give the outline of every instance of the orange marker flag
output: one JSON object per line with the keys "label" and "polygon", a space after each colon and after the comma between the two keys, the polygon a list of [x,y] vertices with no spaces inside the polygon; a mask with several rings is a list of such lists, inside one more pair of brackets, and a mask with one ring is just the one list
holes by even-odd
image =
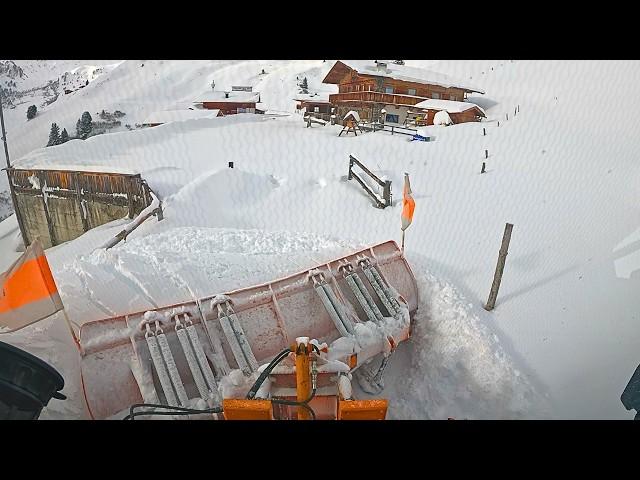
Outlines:
{"label": "orange marker flag", "polygon": [[411,190],[409,180],[409,174],[405,172],[404,177],[403,200],[402,218],[402,250],[404,250],[404,235],[405,231],[411,224],[415,208],[415,202],[411,195]]}
{"label": "orange marker flag", "polygon": [[0,333],[6,333],[14,331],[39,321],[65,308],[60,297],[47,260],[39,240],[37,238],[26,250],[24,254],[5,272],[0,274]]}

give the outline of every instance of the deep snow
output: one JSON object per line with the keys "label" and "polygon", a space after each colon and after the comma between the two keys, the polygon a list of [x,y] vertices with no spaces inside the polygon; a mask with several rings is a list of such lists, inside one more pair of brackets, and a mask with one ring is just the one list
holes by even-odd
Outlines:
{"label": "deep snow", "polygon": [[[380,132],[338,139],[339,126],[305,128],[300,115],[278,118],[247,115],[180,122],[140,131],[111,134],[32,152],[17,162],[19,166],[84,164],[139,170],[166,202],[165,221],[147,221],[128,241],[108,252],[90,252],[122,228],[123,221],[101,227],[68,244],[47,251],[69,313],[78,323],[116,310],[186,295],[181,276],[200,289],[226,290],[237,281],[241,287],[312,262],[312,257],[344,253],[353,247],[399,237],[401,174],[409,171],[416,207],[413,225],[407,230],[407,256],[417,275],[422,299],[413,338],[397,352],[387,379],[392,418],[514,418],[544,416],[556,418],[630,418],[618,398],[638,362],[640,261],[637,256],[640,173],[634,117],[640,100],[634,89],[640,62],[588,62],[460,61],[437,63],[437,70],[472,81],[488,93],[470,98],[486,110],[490,121],[449,127],[426,127],[436,142],[410,142],[407,137]],[[130,60],[82,89],[97,108],[104,108],[105,97],[121,98],[124,84],[130,85],[131,110],[141,113],[182,100],[203,90],[213,77],[235,84],[259,83],[263,102],[293,112],[296,78],[306,76],[313,91],[332,62],[145,62],[145,68]],[[350,152],[393,184],[394,207],[379,211],[356,185],[345,180]],[[47,326],[54,324],[60,342],[69,341],[62,322],[51,319],[17,333],[10,340],[60,365],[72,365],[69,350],[47,347]],[[516,224],[496,309],[490,314],[481,308],[487,298],[505,221]],[[10,251],[13,217],[0,224],[1,269],[18,255]],[[251,239],[235,254],[223,244],[228,236]],[[71,410],[51,404],[51,415],[72,415]],[[171,281],[155,282],[159,272],[177,272]],[[111,287],[128,302],[110,303]],[[143,73],[155,97],[136,81]],[[281,241],[293,245],[291,252],[277,250]],[[432,62],[407,62],[413,65],[436,69]],[[479,174],[482,160],[487,162],[487,174]],[[263,247],[278,254],[262,258]],[[268,64],[266,76],[254,74]],[[131,287],[134,278],[146,291]],[[602,95],[603,80],[612,87]],[[236,169],[226,169],[227,161],[234,161]],[[220,254],[210,265],[206,258]],[[72,117],[82,108],[79,100]]]}

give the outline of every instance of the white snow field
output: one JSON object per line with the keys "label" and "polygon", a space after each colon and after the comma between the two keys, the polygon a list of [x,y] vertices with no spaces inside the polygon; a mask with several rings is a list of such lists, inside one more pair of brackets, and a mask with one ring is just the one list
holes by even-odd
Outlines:
{"label": "white snow field", "polygon": [[[359,248],[390,239],[400,240],[402,173],[409,172],[416,206],[413,223],[406,233],[406,256],[418,280],[420,301],[412,338],[392,356],[383,395],[390,400],[390,419],[495,418],[631,418],[618,399],[640,359],[640,268],[639,245],[640,141],[635,134],[640,96],[634,89],[640,70],[639,62],[463,61],[406,61],[409,66],[430,68],[469,81],[487,92],[470,98],[485,110],[489,119],[480,123],[424,128],[435,142],[412,141],[406,136],[380,132],[337,138],[341,126],[307,126],[295,112],[296,78],[308,77],[310,91],[335,92],[335,86],[320,84],[333,61],[261,61],[257,62],[125,61],[105,71],[85,88],[46,106],[46,114],[18,127],[7,114],[10,147],[17,167],[97,168],[139,171],[164,201],[165,220],[149,219],[123,243],[108,251],[97,248],[121,230],[127,219],[110,223],[46,252],[70,319],[79,323],[247,286],[301,270]],[[111,133],[43,149],[52,120],[69,129],[84,110],[119,109],[142,121],[145,115],[185,101],[210,87],[213,79],[217,88],[253,84],[270,110],[291,112],[290,116],[240,114],[221,118],[185,120],[148,129]],[[67,402],[52,400],[41,418],[86,418],[78,380],[78,356],[60,314],[2,338],[56,365],[65,377]],[[345,180],[350,153],[392,183],[394,206],[379,211],[356,183]],[[482,308],[489,292],[505,222],[515,225],[496,309],[489,313]],[[0,223],[0,271],[17,258],[15,216]],[[488,172],[479,174],[483,160]]]}

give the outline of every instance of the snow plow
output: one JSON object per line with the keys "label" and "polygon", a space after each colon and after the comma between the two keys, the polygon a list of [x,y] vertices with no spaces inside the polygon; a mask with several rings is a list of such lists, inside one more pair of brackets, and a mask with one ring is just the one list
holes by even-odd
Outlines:
{"label": "snow plow", "polygon": [[409,338],[411,316],[417,311],[418,299],[416,280],[401,250],[394,241],[388,241],[275,281],[162,308],[84,323],[80,331],[82,387],[90,416],[95,419],[203,417],[224,419],[384,419],[387,411],[387,400],[354,400],[351,381],[355,378],[366,393],[379,394],[384,387],[383,374],[389,359],[399,343]]}

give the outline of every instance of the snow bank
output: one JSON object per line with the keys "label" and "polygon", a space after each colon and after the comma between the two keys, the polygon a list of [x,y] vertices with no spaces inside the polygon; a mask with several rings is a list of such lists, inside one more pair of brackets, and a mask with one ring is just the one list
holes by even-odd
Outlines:
{"label": "snow bank", "polygon": [[453,122],[450,117],[447,111],[443,110],[442,111],[438,111],[434,116],[433,124],[436,125],[445,125],[445,126],[453,124]]}
{"label": "snow bank", "polygon": [[[490,331],[474,310],[477,310],[451,284],[432,275],[423,264],[412,263],[418,281],[420,304],[413,322],[413,332],[408,344],[401,344],[400,351],[391,355],[393,365],[385,375],[386,383],[391,383],[384,393],[391,399],[390,417],[398,419],[445,419],[449,417],[475,419],[528,419],[549,416],[548,406],[545,399],[536,390],[526,376],[514,365],[513,361],[504,351],[497,336]],[[394,372],[398,372],[399,380],[393,382]]]}

